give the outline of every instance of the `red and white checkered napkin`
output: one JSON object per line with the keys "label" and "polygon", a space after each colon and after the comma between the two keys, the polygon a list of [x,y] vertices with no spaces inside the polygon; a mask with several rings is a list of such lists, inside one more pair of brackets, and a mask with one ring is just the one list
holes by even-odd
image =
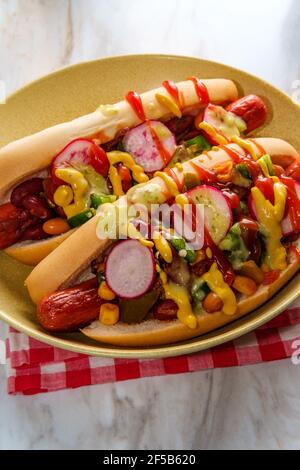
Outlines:
{"label": "red and white checkered napkin", "polygon": [[28,337],[10,328],[6,342],[8,369],[8,393],[13,394],[21,393],[30,395],[38,393],[102,383],[133,379],[144,377],[191,372],[209,369],[245,365],[288,358],[294,353],[293,341],[300,338],[300,299],[287,310],[270,322],[257,330],[238,339],[215,348],[194,354],[171,358],[148,360],[133,360],[92,357],[55,348]]}

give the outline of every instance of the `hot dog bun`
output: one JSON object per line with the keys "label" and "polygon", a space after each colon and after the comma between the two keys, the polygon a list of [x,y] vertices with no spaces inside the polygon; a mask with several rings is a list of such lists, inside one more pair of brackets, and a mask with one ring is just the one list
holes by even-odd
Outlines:
{"label": "hot dog bun", "polygon": [[23,264],[31,266],[35,266],[43,259],[47,256],[54,250],[67,238],[74,232],[74,229],[69,231],[58,236],[52,237],[48,239],[38,241],[34,242],[27,242],[19,243],[15,244],[8,248],[4,250],[7,254]]}
{"label": "hot dog bun", "polygon": [[232,316],[226,315],[222,312],[218,312],[211,314],[204,312],[197,316],[198,321],[198,325],[196,329],[190,329],[178,320],[166,322],[153,319],[130,325],[120,322],[112,326],[106,326],[98,321],[95,321],[87,327],[81,330],[85,335],[94,340],[114,345],[130,347],[145,346],[152,346],[168,344],[192,338],[209,332],[236,320],[257,308],[267,301],[282,287],[290,280],[300,267],[298,260],[295,259],[280,275],[280,277],[272,284],[268,286],[260,286],[255,295],[241,298],[238,304],[237,312]]}
{"label": "hot dog bun", "polygon": [[[12,189],[21,182],[45,169],[50,165],[52,158],[60,152],[68,143],[77,138],[96,138],[101,144],[113,139],[119,130],[126,127],[133,127],[141,123],[127,101],[123,100],[109,108],[103,107],[90,114],[78,118],[69,122],[59,124],[11,143],[0,149],[0,202],[6,201]],[[19,243],[5,250],[7,254],[28,265],[35,265],[46,256],[72,233],[68,232],[62,236],[49,238],[41,242]],[[236,100],[238,96],[237,86],[232,81],[225,79],[209,79],[203,81],[208,91],[211,103],[220,104]],[[156,93],[167,95],[166,90],[162,87],[140,94],[147,118],[165,120],[171,117],[169,110],[158,102],[155,97]],[[191,80],[186,80],[177,84],[183,107],[183,112],[188,112],[202,107],[201,103]]]}
{"label": "hot dog bun", "polygon": [[[32,174],[48,167],[53,157],[59,153],[69,142],[77,138],[97,138],[101,144],[113,139],[119,130],[125,127],[135,127],[140,121],[126,100],[123,100],[113,106],[114,111],[104,111],[99,108],[92,113],[78,118],[69,122],[59,124],[32,135],[23,138],[11,143],[0,149],[0,172],[1,176],[0,187],[0,200],[9,189]],[[238,93],[236,86],[232,81],[224,79],[209,79],[203,81],[208,91],[211,102],[218,104],[237,99]],[[145,112],[147,118],[163,120],[171,117],[170,111],[159,103],[155,97],[156,93],[167,95],[166,90],[162,87],[140,94]],[[177,83],[178,89],[184,104],[183,109],[186,112],[202,106],[192,81],[188,80]]]}
{"label": "hot dog bun", "polygon": [[[77,276],[87,268],[92,260],[97,258],[110,241],[97,239],[96,233],[97,217],[94,217],[69,237],[53,252],[38,265],[31,273],[25,283],[32,299],[36,304],[46,296],[62,288],[72,284],[76,279]],[[269,153],[271,158],[283,156],[288,156],[294,159],[298,158],[297,152],[290,144],[280,139],[264,138],[249,141],[250,145],[257,151],[256,143],[264,148],[265,152]],[[231,159],[224,149],[219,149],[218,151],[212,150],[207,153],[194,158],[192,162],[196,163],[206,169],[211,169],[216,165]],[[149,189],[149,185],[158,184],[165,201],[170,198],[170,194],[163,180],[159,177],[155,177],[146,184]],[[192,172],[198,177],[197,172],[189,161],[182,164],[184,171]],[[235,144],[228,144],[228,148],[238,149],[241,153],[244,150]],[[178,180],[182,180],[182,172],[175,168]],[[120,204],[123,198],[131,199],[133,194],[129,194],[129,197],[125,196],[116,203]],[[80,255],[74,256],[75,253]]]}

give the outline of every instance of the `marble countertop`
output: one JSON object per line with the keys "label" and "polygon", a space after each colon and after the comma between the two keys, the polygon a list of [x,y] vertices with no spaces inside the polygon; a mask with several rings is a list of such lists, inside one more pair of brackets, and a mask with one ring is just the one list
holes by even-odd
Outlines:
{"label": "marble countertop", "polygon": [[[4,368],[0,366],[0,449],[229,449],[258,448],[279,449],[300,448],[298,433],[300,409],[300,375],[298,369],[287,360],[269,364],[139,380],[123,383],[102,385],[29,397],[7,396]],[[300,3],[295,0],[252,0],[250,8],[238,0],[163,0],[64,0],[0,0],[0,77],[9,92],[37,77],[69,64],[84,60],[131,53],[168,53],[196,56],[230,64],[261,76],[290,94],[294,93],[300,76]],[[5,326],[0,324],[0,337],[3,337]]]}

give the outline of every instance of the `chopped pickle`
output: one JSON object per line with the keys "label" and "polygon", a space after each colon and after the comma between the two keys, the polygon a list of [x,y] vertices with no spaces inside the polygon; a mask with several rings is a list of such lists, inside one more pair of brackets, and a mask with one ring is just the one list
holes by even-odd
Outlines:
{"label": "chopped pickle", "polygon": [[146,316],[157,301],[159,297],[160,293],[158,289],[152,289],[152,290],[143,295],[143,296],[136,299],[125,300],[121,299],[119,304],[120,310],[120,318],[122,322],[129,323],[138,323],[142,321]]}

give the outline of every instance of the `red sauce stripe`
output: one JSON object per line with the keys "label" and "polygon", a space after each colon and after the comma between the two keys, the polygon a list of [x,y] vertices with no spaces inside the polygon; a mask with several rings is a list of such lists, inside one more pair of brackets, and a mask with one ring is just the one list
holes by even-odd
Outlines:
{"label": "red sauce stripe", "polygon": [[199,179],[199,180],[201,183],[205,183],[207,184],[212,183],[216,181],[216,176],[214,172],[209,170],[207,170],[202,167],[195,162],[191,161],[190,160],[190,165],[195,169],[198,175]]}
{"label": "red sauce stripe", "polygon": [[181,107],[179,95],[179,91],[177,86],[175,82],[169,80],[165,80],[162,84],[163,86],[169,94],[176,102],[178,105],[180,109]]}
{"label": "red sauce stripe", "polygon": [[221,149],[229,155],[234,162],[235,163],[240,163],[242,158],[242,155],[237,151],[230,148],[225,145],[220,145],[219,148]]}
{"label": "red sauce stripe", "polygon": [[260,153],[260,156],[262,156],[266,154],[267,152],[265,150],[262,145],[255,141],[257,140],[250,138],[246,139],[248,140],[254,144],[256,146]]}
{"label": "red sauce stripe", "polygon": [[126,100],[130,105],[137,116],[141,121],[145,121],[146,118],[141,98],[139,94],[137,92],[133,91],[129,91],[125,97]]}
{"label": "red sauce stripe", "polygon": [[164,173],[165,173],[173,179],[177,186],[180,193],[182,192],[183,188],[183,183],[181,182],[180,181],[175,171],[171,168],[166,168],[165,170],[164,168]]}
{"label": "red sauce stripe", "polygon": [[210,99],[209,98],[209,94],[207,88],[203,82],[198,78],[194,76],[190,77],[186,80],[191,80],[194,84],[196,93],[200,100],[202,104],[206,105],[209,104]]}
{"label": "red sauce stripe", "polygon": [[171,158],[171,154],[166,150],[161,141],[157,135],[151,124],[149,120],[146,120],[146,123],[151,133],[152,137],[159,152],[163,160],[165,165],[167,165]]}

